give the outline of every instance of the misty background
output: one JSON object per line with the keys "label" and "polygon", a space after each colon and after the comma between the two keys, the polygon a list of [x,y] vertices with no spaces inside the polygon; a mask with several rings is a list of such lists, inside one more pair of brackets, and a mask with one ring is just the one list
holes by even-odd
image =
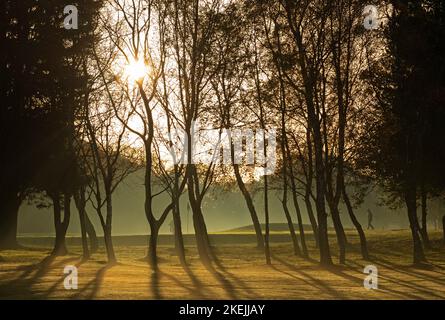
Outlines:
{"label": "misty background", "polygon": [[[113,196],[114,213],[113,218],[113,235],[134,235],[149,234],[149,227],[144,212],[144,197],[143,172],[137,172],[128,177],[117,189]],[[203,207],[204,216],[209,232],[219,232],[251,225],[251,218],[247,209],[244,199],[235,184],[231,190],[222,190],[217,187],[213,187],[204,202]],[[384,194],[374,190],[366,196],[363,203],[356,208],[355,213],[365,229],[367,225],[368,208],[373,212],[373,219],[372,223],[376,229],[387,229],[385,230],[408,228],[409,224],[404,207],[394,209],[383,205],[381,199]],[[53,210],[51,206],[44,208],[38,208],[35,200],[25,202],[19,212],[18,230],[19,236],[54,236]],[[286,223],[280,199],[282,191],[272,191],[270,198],[270,211],[271,223]],[[431,199],[429,203],[429,224],[431,228],[436,229],[437,220],[445,210],[445,205],[439,200]],[[187,211],[187,194],[181,196],[181,206],[182,228],[184,233],[193,233],[192,213]],[[68,231],[68,236],[80,236],[80,230],[79,217],[72,201],[72,216]],[[87,209],[89,217],[95,226],[98,234],[102,236],[102,231],[97,214],[89,203]],[[263,200],[260,194],[254,198],[261,224],[264,223],[264,213]],[[158,197],[154,205],[160,212],[168,204],[169,196],[165,194]],[[341,218],[346,228],[353,227],[344,205],[340,204]],[[161,228],[161,234],[171,234],[170,227],[172,219],[171,213]],[[306,209],[303,201],[299,202],[305,224],[309,224]],[[294,224],[297,220],[294,211],[292,211]],[[332,220],[328,219],[329,226],[332,227]],[[260,182],[255,182],[260,186]]]}

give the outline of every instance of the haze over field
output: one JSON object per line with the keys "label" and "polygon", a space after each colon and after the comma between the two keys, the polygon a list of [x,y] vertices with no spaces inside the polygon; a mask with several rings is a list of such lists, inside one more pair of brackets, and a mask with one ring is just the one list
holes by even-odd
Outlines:
{"label": "haze over field", "polygon": [[[143,212],[144,194],[144,189],[142,185],[143,176],[136,174],[128,178],[116,191],[115,195],[114,220],[116,225],[113,232],[116,235],[134,235],[149,234],[149,229]],[[213,191],[203,206],[206,213],[205,219],[210,233],[232,229],[243,226],[251,225],[251,220],[247,210],[245,202],[241,194],[235,190],[231,192],[218,190],[219,194]],[[364,203],[358,207],[355,211],[359,220],[366,226],[367,216],[367,209],[371,209],[374,214],[374,226],[379,229],[392,229],[409,228],[409,223],[404,213],[404,208],[393,209],[380,205],[379,195],[372,193],[366,197]],[[54,235],[53,216],[52,207],[37,209],[34,204],[24,204],[20,209],[18,231],[20,236],[43,236]],[[440,199],[430,203],[430,224],[432,228],[436,229],[435,219],[437,219],[437,227],[441,226],[440,220],[445,208]],[[270,209],[271,222],[280,223],[286,223],[285,218],[282,213],[282,208],[277,196],[273,195],[271,198]],[[191,211],[188,215],[189,223],[187,231],[187,198],[181,198],[181,217],[184,222],[182,228],[184,233],[193,233],[193,225]],[[67,232],[71,236],[80,236],[80,228],[78,218],[74,217]],[[264,221],[263,206],[262,199],[258,195],[255,199],[260,221]],[[101,234],[99,220],[89,204],[88,209],[90,218],[97,227],[98,233]],[[346,212],[346,208],[342,205],[341,210],[345,226],[349,228],[353,226]],[[170,227],[171,215],[161,229],[161,233],[171,234]],[[168,199],[165,195],[158,200],[161,204],[154,206],[160,210],[167,203]],[[303,223],[310,224],[303,206]]]}

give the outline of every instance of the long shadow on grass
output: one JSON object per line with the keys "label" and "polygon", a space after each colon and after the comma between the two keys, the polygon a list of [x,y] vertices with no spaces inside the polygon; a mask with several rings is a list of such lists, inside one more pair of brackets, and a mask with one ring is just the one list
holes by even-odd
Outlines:
{"label": "long shadow on grass", "polygon": [[[428,276],[424,274],[413,271],[406,270],[407,266],[398,265],[381,258],[373,258],[373,262],[376,266],[380,266],[399,274],[404,274],[415,278],[415,280],[424,280],[442,284],[443,282],[433,277]],[[387,281],[395,286],[401,286],[406,288],[412,291],[417,291],[432,298],[439,299],[444,299],[445,297],[444,295],[440,295],[436,293],[431,291],[431,289],[425,286],[421,286],[418,281],[414,284],[412,284],[408,281],[404,281],[398,278],[391,277],[383,274],[379,271],[379,278]],[[421,299],[426,297],[417,295],[411,292],[401,291],[395,290],[392,286],[384,285],[386,286],[379,285],[381,290],[390,292],[400,296],[404,298],[415,299]],[[360,268],[363,267],[354,262],[353,264]]]}
{"label": "long shadow on grass", "polygon": [[[425,286],[421,286],[420,283],[422,280],[444,285],[445,283],[444,279],[439,279],[414,270],[415,266],[409,266],[399,265],[386,260],[382,258],[375,258],[375,264],[400,274],[410,276],[414,278],[415,284],[411,284],[409,280],[404,281],[400,279],[383,275],[379,272],[379,278],[385,279],[387,281],[396,285],[400,285],[409,289],[421,292],[425,295],[435,298],[444,299],[445,295],[443,294],[441,295],[430,290],[432,289]],[[386,285],[384,290],[390,290]],[[409,295],[405,291],[404,294]],[[425,270],[433,271],[429,269]],[[440,272],[439,274],[443,276]]]}
{"label": "long shadow on grass", "polygon": [[[301,275],[303,278],[278,270],[279,271],[288,275],[290,275],[296,279],[301,280],[310,285],[315,286],[321,290],[326,292],[334,298],[341,299],[345,299],[346,297],[344,294],[336,290],[327,284],[326,282],[314,277],[286,261],[280,258],[273,254],[272,255],[272,259],[278,261],[278,262],[297,274]],[[305,278],[310,279],[305,281]],[[277,270],[276,266],[274,270]]]}
{"label": "long shadow on grass", "polygon": [[229,280],[225,278],[223,273],[220,272],[213,267],[213,265],[205,265],[206,269],[215,277],[217,281],[221,283],[222,286],[227,293],[229,295],[230,299],[237,299],[237,297],[235,293],[235,288]]}
{"label": "long shadow on grass", "polygon": [[117,265],[116,263],[112,264],[107,264],[100,268],[96,273],[94,278],[90,281],[81,289],[78,292],[73,298],[77,299],[81,298],[84,293],[87,293],[84,298],[88,300],[90,300],[96,298],[101,286],[102,285],[105,274],[108,270]]}
{"label": "long shadow on grass", "polygon": [[190,279],[193,287],[190,287],[181,282],[180,280],[171,275],[166,273],[162,273],[162,275],[176,283],[179,286],[189,291],[192,296],[195,297],[199,298],[204,299],[206,296],[204,292],[209,291],[208,289],[204,287],[203,283],[198,279],[187,264],[182,264],[182,267],[185,272]]}
{"label": "long shadow on grass", "polygon": [[160,290],[159,283],[160,271],[158,270],[156,271],[152,271],[150,278],[151,278],[150,280],[152,292],[154,299],[158,300],[162,299],[162,296]]}
{"label": "long shadow on grass", "polygon": [[239,285],[241,289],[245,291],[248,296],[248,298],[255,298],[255,294],[253,290],[250,289],[244,281],[237,277],[231,272],[228,271],[226,267],[222,264],[221,260],[215,254],[213,258],[213,260],[216,266],[221,273],[222,274],[220,274],[223,278],[224,276],[228,278]]}
{"label": "long shadow on grass", "polygon": [[18,269],[20,270],[24,270],[18,277],[4,284],[0,285],[0,296],[7,298],[14,296],[22,296],[26,298],[37,298],[42,299],[47,297],[46,294],[33,293],[32,287],[37,284],[51,269],[66,265],[66,264],[79,259],[72,257],[63,259],[57,263],[53,263],[56,257],[49,255],[36,264],[29,265]]}
{"label": "long shadow on grass", "polygon": [[379,257],[372,260],[377,264],[381,265],[389,269],[412,276],[425,280],[433,281],[440,284],[445,285],[445,279],[439,279],[433,276],[430,276],[426,274],[414,271],[418,268],[418,270],[426,270],[430,272],[436,273],[440,276],[445,277],[445,273],[434,270],[435,264],[431,264],[429,269],[427,264],[424,268],[413,266],[400,265]]}
{"label": "long shadow on grass", "polygon": [[[45,293],[45,297],[48,297],[63,283],[66,276],[64,273],[58,280],[54,282],[54,283]],[[82,259],[77,263],[75,264],[76,268],[78,268],[84,263],[88,261],[83,259]]]}
{"label": "long shadow on grass", "polygon": [[[374,254],[378,254],[379,256],[373,256],[371,260],[377,264],[397,272],[429,281],[445,285],[445,272],[437,271],[437,269],[444,270],[444,267],[434,263],[430,262],[422,268],[411,265],[406,265],[395,263],[381,257],[380,255],[394,255],[407,256],[393,251],[387,250],[389,251],[377,250],[373,250]],[[437,273],[443,279],[439,279],[436,277],[419,272],[415,271],[416,267],[419,270],[426,270],[433,273]]]}

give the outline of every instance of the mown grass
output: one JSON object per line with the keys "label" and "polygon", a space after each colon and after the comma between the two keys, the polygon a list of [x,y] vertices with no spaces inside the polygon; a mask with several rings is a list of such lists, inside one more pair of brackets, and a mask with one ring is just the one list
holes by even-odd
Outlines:
{"label": "mown grass", "polygon": [[[326,269],[317,265],[318,253],[313,243],[309,241],[310,259],[293,256],[290,243],[272,245],[272,266],[266,265],[263,254],[252,245],[227,245],[214,247],[221,263],[210,270],[201,265],[195,247],[186,247],[189,266],[186,271],[179,263],[173,248],[165,246],[159,247],[160,271],[154,274],[145,260],[146,248],[141,246],[116,246],[116,253],[120,263],[109,267],[103,249],[84,262],[80,260],[80,247],[71,247],[69,255],[53,259],[48,256],[50,248],[29,248],[18,250],[0,251],[0,298],[7,299],[232,299],[435,299],[445,299],[445,249],[442,245],[439,232],[430,233],[435,249],[426,252],[430,265],[420,268],[411,265],[411,244],[409,231],[372,231],[367,233],[372,261],[364,261],[360,256],[357,237],[348,231],[349,245],[346,265]],[[366,290],[363,285],[364,277],[363,268],[371,263],[378,268],[379,290]],[[77,290],[66,290],[63,285],[64,275],[63,270],[66,265],[78,266],[79,286]],[[337,263],[335,239],[331,237],[333,259]]]}

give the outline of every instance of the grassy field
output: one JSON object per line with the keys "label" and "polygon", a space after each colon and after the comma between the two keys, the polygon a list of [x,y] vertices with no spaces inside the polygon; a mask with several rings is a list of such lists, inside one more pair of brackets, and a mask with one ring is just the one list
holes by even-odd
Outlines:
{"label": "grassy field", "polygon": [[[361,260],[358,250],[358,239],[351,234],[346,265],[325,269],[318,266],[316,248],[309,242],[311,259],[307,260],[293,256],[290,242],[272,245],[273,265],[266,265],[263,254],[255,249],[252,244],[228,245],[217,245],[215,249],[222,264],[211,271],[202,266],[197,257],[196,249],[192,246],[187,247],[189,267],[186,271],[178,262],[173,249],[168,246],[160,246],[159,253],[161,260],[159,273],[153,273],[143,258],[147,250],[144,246],[118,245],[116,249],[119,265],[107,266],[105,253],[101,250],[86,262],[80,261],[80,246],[70,247],[70,255],[53,259],[48,257],[51,248],[35,247],[10,251],[0,251],[0,298],[7,299],[191,299],[397,299],[445,299],[445,248],[441,245],[440,233],[431,233],[435,249],[427,252],[430,265],[420,268],[411,266],[411,245],[409,231],[373,231],[367,233],[372,261]],[[366,290],[363,285],[364,277],[363,268],[371,263],[378,268],[379,289],[375,290]],[[74,265],[78,267],[79,286],[77,290],[66,290],[63,285],[64,277],[63,269],[67,265]],[[337,263],[335,238],[331,238],[333,258]]]}

